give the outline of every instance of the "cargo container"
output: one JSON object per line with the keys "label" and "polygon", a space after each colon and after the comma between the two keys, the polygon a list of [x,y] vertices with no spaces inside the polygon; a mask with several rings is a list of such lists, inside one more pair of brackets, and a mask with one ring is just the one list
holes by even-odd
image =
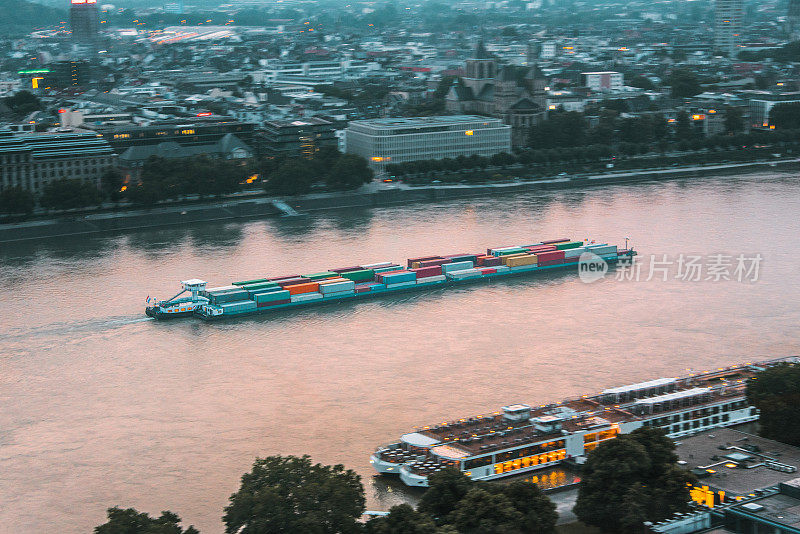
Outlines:
{"label": "cargo container", "polygon": [[425,277],[436,276],[442,274],[442,266],[430,266],[421,268],[411,269],[411,271],[416,273],[416,278],[419,279]]}
{"label": "cargo container", "polygon": [[[412,264],[419,260],[420,267],[408,270],[390,262],[364,264],[360,266],[334,269],[303,276],[298,275],[248,280],[229,285],[206,289],[206,282],[196,279],[182,281],[183,291],[168,301],[160,301],[146,308],[147,315],[157,318],[169,318],[193,313],[208,320],[240,315],[265,308],[282,308],[327,300],[368,298],[371,294],[437,286],[448,287],[461,283],[561,267],[573,269],[582,251],[587,249],[610,262],[635,256],[634,250],[621,250],[605,243],[585,244],[581,242],[562,239],[543,244],[535,243],[526,247],[517,246],[488,248],[486,255],[461,253],[410,259]],[[177,298],[186,291],[191,291],[192,297]],[[563,250],[552,250],[560,243]]]}
{"label": "cargo container", "polygon": [[558,250],[563,250],[572,249],[583,246],[583,242],[575,241],[571,241],[573,242],[569,242],[559,243],[555,245]]}
{"label": "cargo container", "polygon": [[472,261],[461,261],[442,265],[442,273],[446,275],[446,274],[467,269],[472,269],[474,265]]}
{"label": "cargo container", "polygon": [[414,286],[416,285],[416,280],[411,280],[407,281],[392,283],[387,283],[386,285],[386,289],[388,290],[401,288],[405,287]]}
{"label": "cargo container", "polygon": [[290,300],[292,303],[299,302],[306,302],[318,300],[322,300],[323,296],[320,292],[313,292],[311,293],[304,293],[293,295],[291,296]]}
{"label": "cargo container", "polygon": [[237,286],[242,286],[256,284],[266,282],[269,280],[265,278],[261,278],[263,279],[258,279],[245,281],[237,282],[233,282],[232,285]]}
{"label": "cargo container", "polygon": [[353,291],[355,286],[354,282],[350,280],[345,280],[345,281],[326,284],[321,284],[319,287],[319,291],[324,295],[345,291]]}
{"label": "cargo container", "polygon": [[446,264],[452,263],[452,260],[445,258],[436,259],[428,260],[420,262],[416,262],[413,264],[417,268],[421,268],[433,266],[440,266]]}
{"label": "cargo container", "polygon": [[441,256],[424,256],[426,257],[410,258],[407,261],[407,268],[411,268],[413,263],[421,262],[423,261],[435,259],[441,259]]}
{"label": "cargo container", "polygon": [[527,265],[536,265],[538,260],[536,255],[523,255],[521,256],[516,256],[509,259],[505,264],[509,267],[517,267]]}
{"label": "cargo container", "polygon": [[256,303],[273,302],[273,301],[286,300],[290,299],[291,294],[287,289],[278,291],[256,295],[255,300]]}
{"label": "cargo container", "polygon": [[439,282],[444,282],[447,278],[443,275],[437,275],[435,276],[431,276],[422,278],[418,278],[416,282],[418,284],[427,284]]}
{"label": "cargo container", "polygon": [[285,288],[289,291],[290,295],[296,295],[306,293],[316,292],[319,291],[319,283],[313,282],[308,283],[298,284],[288,286]]}
{"label": "cargo container", "polygon": [[304,275],[304,277],[315,281],[319,280],[338,276],[338,274],[334,272],[328,271],[324,271],[326,272],[315,273],[307,275]]}
{"label": "cargo container", "polygon": [[568,238],[562,238],[560,239],[550,240],[546,241],[542,241],[541,244],[546,244],[544,245],[550,244],[554,244],[572,241]]}
{"label": "cargo container", "polygon": [[[291,299],[287,299],[285,300],[273,301],[257,303],[256,305],[258,309],[268,308],[291,303]],[[246,310],[249,311],[251,310]]]}
{"label": "cargo container", "polygon": [[387,285],[392,284],[409,281],[416,281],[416,273],[412,271],[397,271],[399,272],[382,273],[376,276],[376,281],[387,284]]}
{"label": "cargo container", "polygon": [[345,272],[341,273],[341,277],[351,280],[355,282],[370,281],[374,279],[375,274],[373,270],[369,269],[360,269],[353,271]]}
{"label": "cargo container", "polygon": [[521,257],[527,257],[531,255],[528,253],[518,253],[516,254],[515,254],[500,256],[501,262],[504,265],[509,265],[508,261]]}
{"label": "cargo container", "polygon": [[235,313],[242,313],[255,310],[257,308],[256,303],[250,300],[242,300],[244,301],[239,301],[222,304],[221,307],[224,312]]}
{"label": "cargo container", "polygon": [[372,269],[375,274],[383,273],[387,272],[400,271],[404,269],[401,266],[394,264],[388,266],[377,268]]}

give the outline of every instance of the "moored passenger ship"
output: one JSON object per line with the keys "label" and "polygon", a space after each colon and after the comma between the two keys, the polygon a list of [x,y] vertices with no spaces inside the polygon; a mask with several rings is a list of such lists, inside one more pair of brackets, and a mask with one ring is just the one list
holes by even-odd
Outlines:
{"label": "moored passenger ship", "polygon": [[423,427],[401,436],[399,441],[377,449],[370,460],[374,468],[381,474],[398,474],[406,485],[427,487],[429,475],[449,467],[456,467],[474,480],[492,480],[556,465],[568,460],[582,464],[587,454],[601,443],[644,426],[658,427],[664,430],[668,437],[676,438],[712,428],[736,425],[756,420],[759,413],[746,401],[746,383],[756,372],[780,363],[799,360],[793,357],[733,366],[677,378],[664,378],[605,390],[595,395],[588,395],[538,407],[522,404],[505,405],[500,411]]}

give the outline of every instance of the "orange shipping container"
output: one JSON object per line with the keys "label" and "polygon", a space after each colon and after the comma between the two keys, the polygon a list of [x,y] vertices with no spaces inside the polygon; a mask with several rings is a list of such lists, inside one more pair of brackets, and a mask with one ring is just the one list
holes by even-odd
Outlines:
{"label": "orange shipping container", "polygon": [[516,254],[504,256],[500,257],[503,264],[508,266],[509,265],[509,261],[515,258],[525,257],[530,255],[526,253],[518,253],[520,254]]}
{"label": "orange shipping container", "polygon": [[534,255],[522,255],[512,258],[510,258],[506,264],[509,267],[516,267],[526,265],[537,265],[537,257]]}
{"label": "orange shipping container", "polygon": [[313,282],[309,283],[297,284],[289,286],[285,287],[289,291],[290,295],[295,295],[305,293],[315,292],[319,290],[319,283]]}

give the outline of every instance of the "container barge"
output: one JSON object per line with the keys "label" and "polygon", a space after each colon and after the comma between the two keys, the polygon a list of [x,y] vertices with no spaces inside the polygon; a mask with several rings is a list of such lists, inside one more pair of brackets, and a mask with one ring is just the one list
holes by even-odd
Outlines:
{"label": "container barge", "polygon": [[370,457],[370,462],[379,474],[396,475],[408,486],[428,487],[428,475],[449,467],[455,467],[474,480],[493,480],[557,465],[567,461],[582,465],[587,454],[601,443],[644,426],[661,428],[672,439],[719,427],[726,427],[757,420],[759,412],[746,400],[746,383],[758,371],[785,362],[800,362],[798,356],[716,369],[679,378],[665,378],[614,388],[548,405],[511,404],[489,414],[471,416],[413,429],[395,442],[378,448]]}
{"label": "container barge", "polygon": [[[339,268],[311,274],[264,278],[235,282],[228,286],[208,288],[205,281],[197,279],[182,281],[183,290],[171,299],[155,302],[146,308],[146,315],[159,319],[194,315],[206,320],[215,320],[277,310],[374,296],[401,291],[459,285],[470,282],[559,269],[573,268],[578,271],[579,265],[604,262],[610,264],[637,255],[633,248],[620,249],[615,245],[562,238],[525,245],[489,248],[483,253],[409,258],[404,266],[389,261]],[[191,295],[181,297],[187,291]]]}

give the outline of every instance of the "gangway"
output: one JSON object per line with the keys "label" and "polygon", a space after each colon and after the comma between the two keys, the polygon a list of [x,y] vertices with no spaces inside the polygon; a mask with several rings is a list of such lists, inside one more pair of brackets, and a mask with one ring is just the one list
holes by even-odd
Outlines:
{"label": "gangway", "polygon": [[283,213],[283,216],[298,216],[301,214],[285,202],[281,200],[272,200],[272,205]]}

